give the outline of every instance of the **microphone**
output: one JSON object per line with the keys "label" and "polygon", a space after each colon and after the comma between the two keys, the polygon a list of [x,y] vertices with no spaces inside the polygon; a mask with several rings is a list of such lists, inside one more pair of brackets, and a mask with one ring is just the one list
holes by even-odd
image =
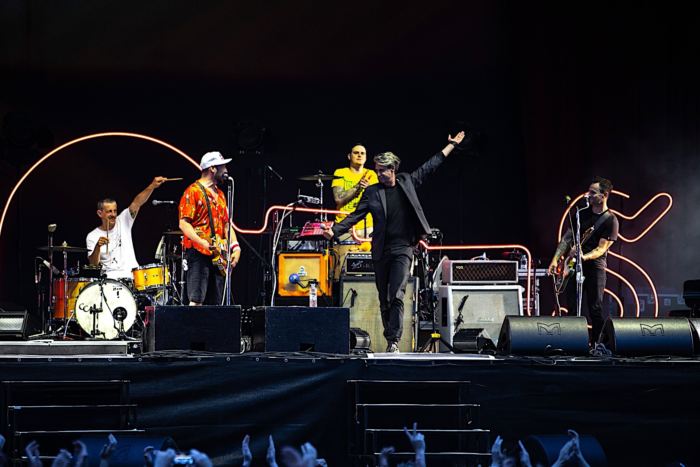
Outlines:
{"label": "microphone", "polygon": [[280,180],[278,181],[283,181],[283,177],[278,173],[269,165],[265,165],[265,168],[271,172],[273,174]]}
{"label": "microphone", "polygon": [[175,203],[175,201],[169,200],[152,200],[152,204],[153,206],[166,205],[174,205]]}
{"label": "microphone", "polygon": [[234,183],[234,179],[230,176],[227,175],[226,178],[226,180],[232,183]]}
{"label": "microphone", "polygon": [[37,257],[40,261],[46,268],[51,270],[53,274],[57,275],[61,275],[60,270],[58,270],[55,266],[51,265],[48,261],[40,257]]}
{"label": "microphone", "polygon": [[571,201],[572,200],[571,196],[567,195],[566,194],[564,199],[567,206]]}
{"label": "microphone", "polygon": [[319,205],[321,204],[321,201],[319,197],[315,197],[304,195],[299,194],[298,196],[298,200],[307,203]]}

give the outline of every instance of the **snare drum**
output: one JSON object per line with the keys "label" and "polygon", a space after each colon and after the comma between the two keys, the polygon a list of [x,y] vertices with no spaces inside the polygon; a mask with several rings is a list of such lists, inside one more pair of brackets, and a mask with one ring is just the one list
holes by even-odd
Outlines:
{"label": "snare drum", "polygon": [[75,310],[76,320],[81,328],[89,335],[96,338],[113,339],[118,337],[121,330],[125,332],[129,330],[135,322],[137,313],[137,305],[134,296],[126,285],[116,280],[110,279],[99,281],[94,281],[83,289],[75,303]]}
{"label": "snare drum", "polygon": [[132,273],[134,281],[134,288],[138,291],[144,291],[151,290],[163,287],[165,284],[170,282],[169,270],[165,267],[166,279],[164,283],[163,278],[163,266],[156,263],[152,263],[132,269]]}
{"label": "snare drum", "polygon": [[67,297],[69,298],[66,300],[65,286],[66,281],[62,276],[53,280],[53,294],[55,298],[53,318],[60,319],[66,319],[70,317],[75,308],[76,300],[81,292],[93,279],[80,277],[74,278],[68,278]]}

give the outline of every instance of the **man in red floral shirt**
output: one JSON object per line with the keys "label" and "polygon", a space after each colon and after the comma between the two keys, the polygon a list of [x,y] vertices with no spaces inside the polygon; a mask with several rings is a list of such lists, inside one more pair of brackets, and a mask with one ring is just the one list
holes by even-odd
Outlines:
{"label": "man in red floral shirt", "polygon": [[[234,268],[238,262],[241,252],[234,230],[228,228],[230,222],[224,193],[218,187],[226,182],[228,175],[226,164],[232,159],[226,159],[218,152],[207,152],[200,161],[201,177],[186,189],[179,203],[179,226],[184,235],[183,242],[187,264],[187,294],[191,307],[204,304],[215,305],[222,305],[225,277],[212,260],[218,251],[212,236],[212,228],[209,211],[213,222],[213,234],[225,242],[230,231],[231,263]],[[226,254],[225,249],[219,252],[224,258]]]}

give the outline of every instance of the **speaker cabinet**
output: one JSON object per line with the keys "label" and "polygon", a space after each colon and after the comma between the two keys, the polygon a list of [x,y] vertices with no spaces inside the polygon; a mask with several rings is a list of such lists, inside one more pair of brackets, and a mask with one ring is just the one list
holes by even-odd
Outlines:
{"label": "speaker cabinet", "polygon": [[640,356],[663,355],[688,356],[693,355],[693,333],[689,320],[685,318],[633,319],[609,318],[604,325],[599,341],[615,354],[625,356]]}
{"label": "speaker cabinet", "polygon": [[278,352],[295,352],[306,351],[341,354],[349,354],[350,346],[350,334],[349,313],[347,308],[323,307],[279,306],[281,307],[256,307],[250,310],[250,315],[253,334],[253,350],[257,351]]}
{"label": "speaker cabinet", "polygon": [[149,352],[167,350],[186,350],[233,353],[240,353],[241,337],[240,328],[241,306],[156,306],[154,310],[147,314],[147,327],[145,347]]}
{"label": "speaker cabinet", "polygon": [[[438,326],[442,337],[452,345],[454,334],[463,329],[483,329],[496,345],[503,320],[507,316],[522,316],[522,298],[523,288],[517,285],[458,285],[456,286],[440,286],[438,297]],[[441,343],[441,352],[449,350]]]}
{"label": "speaker cabinet", "polygon": [[[377,289],[376,288],[374,274],[365,276],[345,276],[341,278],[339,300],[341,305],[350,308],[350,327],[361,329],[369,334],[371,343],[369,348],[373,352],[385,352],[387,343],[383,335],[384,330],[381,316]],[[409,277],[404,298],[404,309],[402,337],[399,343],[399,351],[404,352],[413,352],[416,305],[417,278]]]}
{"label": "speaker cabinet", "polygon": [[499,335],[498,350],[503,353],[517,355],[551,355],[556,354],[579,355],[587,355],[589,351],[589,336],[586,317],[547,317],[543,316],[523,317],[510,316],[505,318]]}
{"label": "speaker cabinet", "polygon": [[329,279],[330,257],[328,254],[316,253],[283,253],[278,255],[277,262],[279,272],[277,277],[278,285],[278,294],[281,296],[297,297],[302,296],[308,296],[309,289],[301,287],[297,284],[289,282],[289,276],[296,273],[304,284],[308,280],[314,279],[318,281],[318,290],[317,292],[319,296],[331,296],[331,282]]}

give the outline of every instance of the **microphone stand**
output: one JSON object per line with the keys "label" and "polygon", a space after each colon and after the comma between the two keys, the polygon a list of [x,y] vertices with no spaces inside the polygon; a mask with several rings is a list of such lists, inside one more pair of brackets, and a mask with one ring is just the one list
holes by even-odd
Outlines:
{"label": "microphone stand", "polygon": [[583,283],[585,278],[583,274],[582,259],[582,250],[580,240],[580,211],[590,208],[590,203],[588,197],[585,197],[586,203],[585,207],[581,208],[576,207],[576,221],[574,243],[574,248],[576,248],[576,262],[575,266],[576,276],[576,291],[577,305],[576,316],[581,317],[583,287]]}
{"label": "microphone stand", "polygon": [[228,228],[226,245],[227,251],[226,255],[227,259],[227,264],[225,280],[225,289],[224,306],[231,306],[231,279],[230,281],[232,267],[231,262],[232,255],[231,252],[231,238],[233,229],[232,224],[232,212],[233,196],[235,185],[233,178],[229,176],[228,179],[227,196],[228,220]]}
{"label": "microphone stand", "polygon": [[[48,227],[48,254],[50,265],[48,283],[49,287],[48,292],[48,306],[45,315],[42,307],[42,318],[45,332],[50,333],[53,331],[51,322],[54,312],[53,314],[55,300],[53,286],[53,234],[56,228],[56,224],[50,224]],[[65,300],[66,305],[64,305],[64,314],[67,307],[67,300]]]}

